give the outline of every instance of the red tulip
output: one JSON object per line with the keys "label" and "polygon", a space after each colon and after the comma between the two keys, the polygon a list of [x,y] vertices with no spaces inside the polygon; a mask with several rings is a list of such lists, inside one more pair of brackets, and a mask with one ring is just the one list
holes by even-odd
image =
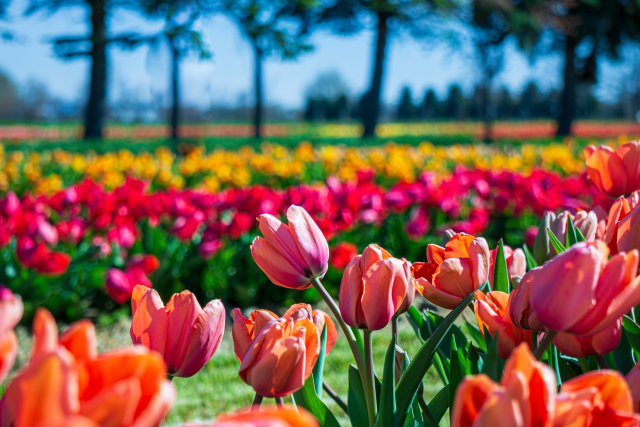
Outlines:
{"label": "red tulip", "polygon": [[305,209],[298,206],[292,205],[287,212],[288,226],[271,215],[265,214],[259,216],[260,230],[265,238],[258,237],[253,241],[251,252],[255,261],[274,284],[288,288],[303,289],[310,287],[314,278],[323,278],[326,273],[329,255],[328,243],[319,228]]}
{"label": "red tulip", "polygon": [[133,290],[132,301],[133,320],[130,333],[133,343],[143,345],[163,355],[170,376],[189,377],[195,375],[211,358],[217,350],[224,334],[225,310],[220,300],[213,300],[202,309],[194,295],[187,290],[173,295],[165,307],[156,291],[138,284]]}
{"label": "red tulip", "polygon": [[522,343],[526,343],[530,349],[532,340],[531,332],[521,329],[513,324],[511,320],[508,308],[509,295],[503,292],[495,291],[485,294],[476,290],[475,295],[476,300],[474,304],[474,309],[478,325],[481,332],[484,337],[484,327],[486,327],[490,335],[495,338],[496,333],[498,333],[498,353],[501,358],[507,359],[516,346]]}
{"label": "red tulip", "polygon": [[143,254],[137,254],[129,257],[127,261],[127,269],[134,267],[140,268],[144,274],[148,276],[152,274],[160,265],[158,258],[153,255]]}
{"label": "red tulip", "polygon": [[378,330],[384,328],[401,306],[407,295],[410,279],[410,265],[408,261],[394,258],[384,249],[376,245],[369,245],[362,254],[355,257],[347,266],[342,278],[339,301],[340,311],[345,322],[351,327],[372,330]]}
{"label": "red tulip", "polygon": [[18,238],[16,245],[16,255],[21,264],[26,267],[29,268],[33,267],[39,259],[43,257],[48,251],[47,246],[43,243],[37,243],[30,237],[25,235]]}
{"label": "red tulip", "polygon": [[588,176],[590,180],[599,191],[611,197],[617,197],[629,194],[640,187],[640,141],[633,141],[622,145],[614,151],[609,146],[601,146],[597,148],[591,144],[583,150],[586,162]]}
{"label": "red tulip", "polygon": [[71,257],[65,253],[54,251],[48,251],[34,263],[33,268],[40,274],[51,277],[55,277],[64,274],[67,270],[71,261]]}
{"label": "red tulip", "polygon": [[320,345],[316,328],[313,322],[305,318],[296,321],[292,318],[285,319],[281,318],[271,321],[263,327],[248,347],[243,357],[239,373],[240,378],[262,396],[269,398],[286,396],[300,389],[311,374],[319,353]]}
{"label": "red tulip", "polygon": [[354,257],[358,254],[357,250],[357,246],[351,243],[345,242],[341,242],[331,248],[330,255],[330,259],[331,265],[335,268],[339,270],[343,270]]}
{"label": "red tulip", "polygon": [[446,244],[444,248],[431,244],[427,246],[427,263],[414,263],[411,270],[414,280],[414,285],[420,294],[434,304],[447,309],[453,309],[472,292],[486,282],[489,277],[491,258],[486,240],[462,233],[461,233],[453,236]]}

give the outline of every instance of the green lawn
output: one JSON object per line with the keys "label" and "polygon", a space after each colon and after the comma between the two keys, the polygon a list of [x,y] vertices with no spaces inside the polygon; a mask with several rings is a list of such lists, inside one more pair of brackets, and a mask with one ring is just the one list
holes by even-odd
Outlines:
{"label": "green lawn", "polygon": [[[175,378],[174,383],[178,391],[178,397],[173,410],[164,424],[178,426],[187,421],[197,421],[210,420],[220,413],[239,409],[251,404],[254,396],[252,389],[238,378],[239,363],[234,355],[231,329],[228,325],[220,348],[208,364],[197,374],[190,378]],[[348,345],[339,330],[339,338],[332,352],[327,356],[324,373],[325,380],[346,403],[348,390],[347,372],[349,364],[354,362]],[[119,347],[130,345],[129,328],[130,324],[128,320],[123,320],[107,328],[98,328],[97,332],[100,352]],[[391,332],[389,327],[373,334],[374,356],[376,370],[381,377],[384,357],[391,338]],[[399,327],[399,345],[408,352],[412,358],[419,348],[419,342],[406,320],[401,319]],[[16,369],[27,361],[30,344],[30,338],[25,328],[20,327],[18,331],[20,347]],[[442,387],[440,380],[432,368],[427,374],[424,380],[425,388],[425,397],[427,401]],[[350,423],[339,407],[324,393],[323,399],[337,417],[342,427],[349,427]],[[265,400],[267,405],[275,402]],[[284,402],[291,401],[286,397]]]}

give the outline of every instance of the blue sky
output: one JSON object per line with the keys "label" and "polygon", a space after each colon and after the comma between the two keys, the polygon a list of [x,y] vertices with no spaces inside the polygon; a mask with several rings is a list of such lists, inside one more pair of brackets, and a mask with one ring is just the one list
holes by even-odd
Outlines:
{"label": "blue sky", "polygon": [[[81,35],[87,32],[86,11],[80,7],[62,9],[54,14],[41,13],[25,18],[22,13],[28,3],[24,0],[14,0],[9,10],[10,22],[6,25],[17,33],[17,41],[0,44],[0,68],[20,85],[32,79],[45,83],[53,95],[68,100],[80,99],[85,92],[89,62],[85,59],[62,60],[55,57],[48,39],[61,35]],[[302,106],[305,89],[320,72],[336,70],[345,80],[354,96],[362,93],[369,84],[373,35],[369,30],[347,38],[319,30],[311,39],[316,49],[294,61],[283,61],[273,57],[266,61],[264,72],[267,103],[295,108]],[[244,95],[250,97],[252,86],[252,55],[249,45],[232,22],[222,15],[201,19],[197,24],[202,31],[214,55],[212,60],[200,61],[196,58],[188,58],[182,64],[181,89],[186,103],[203,107],[213,104],[233,104]],[[455,51],[432,40],[416,41],[408,37],[396,37],[391,40],[383,90],[384,102],[396,102],[402,87],[408,84],[416,99],[421,99],[426,88],[433,87],[443,97],[451,82],[458,82],[468,90],[474,85],[477,75],[469,53]],[[147,100],[166,95],[168,80],[168,56],[162,49],[149,56],[149,47],[145,46],[133,51],[123,51],[116,48],[110,48],[109,98],[113,100],[128,96]],[[498,84],[504,84],[517,93],[528,80],[535,79],[543,88],[558,87],[562,61],[557,55],[541,59],[532,63],[513,48],[508,48],[505,68],[498,79]],[[133,11],[117,10],[110,19],[110,33],[133,31],[146,34],[158,32],[162,27],[162,21],[149,21]],[[611,96],[618,68],[605,63],[602,69],[603,83],[599,84],[598,93],[603,99]]]}

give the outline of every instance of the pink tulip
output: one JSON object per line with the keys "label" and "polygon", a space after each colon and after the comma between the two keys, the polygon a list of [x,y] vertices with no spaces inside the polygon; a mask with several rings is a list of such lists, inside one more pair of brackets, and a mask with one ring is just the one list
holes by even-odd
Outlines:
{"label": "pink tulip", "polygon": [[274,284],[288,288],[305,289],[311,286],[314,278],[322,279],[327,270],[329,253],[328,243],[317,225],[304,208],[292,204],[287,211],[288,226],[269,214],[263,214],[258,217],[259,226],[264,238],[258,237],[253,241],[251,252],[255,261]]}
{"label": "pink tulip", "polygon": [[4,215],[8,217],[18,215],[21,211],[21,205],[20,201],[14,191],[10,191],[6,194],[5,198],[0,201],[0,212]]}
{"label": "pink tulip", "polygon": [[[526,272],[526,262],[525,255],[522,249],[518,248],[515,250],[505,244],[503,248],[507,266],[507,272],[509,277],[515,276],[522,277]],[[493,288],[493,281],[495,261],[497,254],[497,248],[490,252],[491,256],[491,261],[489,269],[489,282]]]}
{"label": "pink tulip", "polygon": [[50,246],[55,247],[58,243],[58,234],[57,229],[46,221],[44,217],[40,216],[37,220],[37,235],[46,243]]}
{"label": "pink tulip", "polygon": [[0,382],[4,381],[12,367],[17,356],[18,344],[17,337],[13,329],[19,322],[22,317],[23,311],[23,304],[20,296],[14,294],[8,289],[0,285]]}
{"label": "pink tulip", "polygon": [[621,330],[621,321],[619,320],[611,326],[593,335],[583,336],[577,336],[562,332],[558,332],[552,341],[559,351],[568,356],[573,357],[587,357],[593,355],[604,355],[609,353],[616,349],[620,343],[622,331]]}
{"label": "pink tulip", "polygon": [[132,310],[133,316],[130,334],[134,344],[139,344],[158,352],[163,356],[170,375],[180,377],[190,377],[196,374],[211,358],[217,350],[224,334],[225,310],[220,300],[213,300],[202,309],[194,295],[187,290],[173,295],[165,307],[157,291],[138,284],[133,290],[132,301]]}
{"label": "pink tulip", "polygon": [[638,266],[638,251],[621,252],[608,259],[609,251],[606,245],[601,241],[577,243],[542,266],[531,270],[527,275],[531,275],[530,294],[531,308],[541,324],[553,331],[565,332],[580,336],[594,335],[612,326],[626,313],[640,302],[640,277],[636,277]]}
{"label": "pink tulip", "polygon": [[379,330],[386,326],[407,297],[407,290],[410,285],[410,268],[411,264],[407,261],[394,258],[384,249],[376,245],[369,245],[362,253],[351,260],[345,269],[342,279],[339,299],[340,311],[345,322],[351,327],[372,330]]}
{"label": "pink tulip", "polygon": [[123,304],[130,299],[134,288],[137,285],[142,285],[146,287],[152,287],[152,284],[141,269],[138,267],[132,267],[124,271],[113,268],[108,271],[105,283],[106,290],[110,297],[119,304]]}

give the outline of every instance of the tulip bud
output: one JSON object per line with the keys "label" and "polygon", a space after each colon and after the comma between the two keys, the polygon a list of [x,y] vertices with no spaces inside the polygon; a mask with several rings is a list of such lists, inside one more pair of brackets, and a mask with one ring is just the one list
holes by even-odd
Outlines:
{"label": "tulip bud", "polygon": [[283,397],[291,394],[300,389],[311,374],[320,350],[320,343],[315,325],[308,319],[297,320],[280,318],[272,320],[262,328],[245,352],[239,372],[240,378],[247,384],[252,386],[256,393],[268,398]]}
{"label": "tulip bud", "polygon": [[133,290],[132,301],[132,324],[130,332],[133,343],[145,346],[163,355],[169,375],[180,377],[192,377],[209,361],[220,345],[224,333],[225,317],[225,310],[220,300],[213,300],[202,309],[194,295],[187,290],[173,295],[165,308],[157,291],[138,284]]}
{"label": "tulip bud", "polygon": [[533,255],[538,265],[543,265],[550,257],[550,238],[548,234],[548,230],[551,226],[551,222],[556,218],[554,212],[546,211],[538,229],[533,248]]}
{"label": "tulip bud", "polygon": [[378,330],[384,328],[398,310],[407,296],[407,289],[409,285],[409,273],[410,263],[393,257],[384,249],[376,245],[369,245],[362,253],[351,260],[345,269],[341,284],[339,301],[340,311],[345,322],[351,327],[372,330]]}
{"label": "tulip bud", "polygon": [[288,288],[305,289],[311,286],[314,278],[323,278],[328,266],[329,250],[328,244],[320,229],[304,208],[293,205],[287,211],[288,226],[271,215],[265,214],[258,216],[259,226],[264,238],[258,237],[254,240],[251,249],[252,256],[258,265],[274,284]]}

